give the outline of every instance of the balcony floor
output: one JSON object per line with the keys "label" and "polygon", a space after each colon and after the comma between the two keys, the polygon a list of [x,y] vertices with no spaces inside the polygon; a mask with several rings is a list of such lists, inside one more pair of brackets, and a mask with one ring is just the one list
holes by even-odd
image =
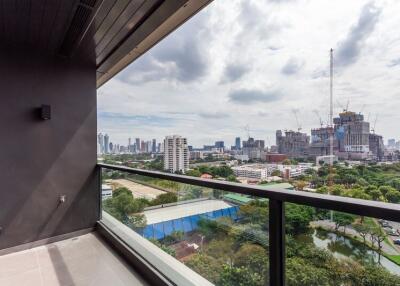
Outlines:
{"label": "balcony floor", "polygon": [[42,246],[27,250],[6,255],[0,257],[0,286],[7,286],[87,286],[91,285],[100,286],[105,285],[109,286],[142,285],[149,285],[116,254],[103,241],[96,233],[90,233],[78,237]]}

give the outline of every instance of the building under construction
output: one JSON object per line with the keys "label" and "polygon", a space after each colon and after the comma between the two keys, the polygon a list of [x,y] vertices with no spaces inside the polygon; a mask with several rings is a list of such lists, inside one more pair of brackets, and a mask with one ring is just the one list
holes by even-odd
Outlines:
{"label": "building under construction", "polygon": [[[320,156],[325,156],[330,155],[330,136],[333,131],[333,128],[329,127],[319,127],[321,128],[311,129],[311,141],[309,149],[309,156],[314,158]],[[338,146],[338,141],[334,137],[333,144],[334,152],[337,150]]]}
{"label": "building under construction", "polygon": [[259,159],[261,159],[262,156],[264,151],[265,145],[265,141],[263,140],[254,140],[254,138],[249,137],[247,141],[243,141],[242,144],[242,153],[243,155],[247,155],[250,160]]}
{"label": "building under construction", "polygon": [[332,146],[333,144],[333,155],[337,155],[340,159],[363,160],[371,160],[380,161],[384,159],[384,146],[382,136],[370,132],[370,123],[364,120],[364,116],[360,113],[356,113],[351,111],[344,111],[337,117],[333,119],[334,124],[334,128],[327,126],[314,129],[311,130],[311,143],[309,136],[305,133],[293,131],[286,131],[284,136],[281,130],[277,130],[276,137],[277,151],[282,154],[286,154],[290,158],[315,158],[319,156],[325,156],[330,155],[330,135],[333,134]]}
{"label": "building under construction", "polygon": [[369,122],[364,121],[364,117],[361,113],[357,113],[347,110],[339,114],[339,117],[333,118],[334,124],[335,137],[338,143],[337,155],[343,159],[350,159],[363,160],[368,159],[370,151],[369,148],[370,126]]}
{"label": "building under construction", "polygon": [[370,159],[377,161],[382,161],[384,158],[385,148],[382,136],[374,133],[370,133],[369,136],[369,148],[372,155],[372,158]]}
{"label": "building under construction", "polygon": [[309,156],[310,137],[305,133],[297,131],[285,131],[285,135],[283,135],[281,130],[276,130],[276,144],[278,148],[278,153],[282,154],[286,154],[290,158],[308,158]]}

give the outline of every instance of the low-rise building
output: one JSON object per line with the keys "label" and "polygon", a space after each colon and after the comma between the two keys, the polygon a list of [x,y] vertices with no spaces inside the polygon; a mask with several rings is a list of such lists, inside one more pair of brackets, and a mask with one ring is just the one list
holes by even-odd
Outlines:
{"label": "low-rise building", "polygon": [[316,165],[319,165],[330,164],[330,163],[332,159],[332,163],[338,161],[338,156],[334,155],[326,155],[322,156],[317,156],[316,159]]}
{"label": "low-rise building", "polygon": [[112,187],[110,185],[102,184],[102,200],[104,200],[112,197]]}
{"label": "low-rise building", "polygon": [[267,179],[268,175],[268,169],[257,164],[253,165],[246,165],[234,167],[232,167],[233,173],[234,171],[235,176],[240,177],[248,178],[252,178],[256,179],[263,180]]}

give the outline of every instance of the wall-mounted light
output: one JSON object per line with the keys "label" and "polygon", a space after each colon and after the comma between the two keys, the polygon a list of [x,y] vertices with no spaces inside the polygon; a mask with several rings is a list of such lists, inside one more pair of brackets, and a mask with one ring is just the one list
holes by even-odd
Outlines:
{"label": "wall-mounted light", "polygon": [[42,106],[41,104],[41,111],[40,113],[41,119],[46,120],[50,120],[51,118],[51,107],[52,106],[43,104]]}

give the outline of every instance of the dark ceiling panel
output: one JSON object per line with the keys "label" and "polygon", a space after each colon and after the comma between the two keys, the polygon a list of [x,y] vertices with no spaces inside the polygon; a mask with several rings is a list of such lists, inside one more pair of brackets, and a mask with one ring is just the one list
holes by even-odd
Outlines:
{"label": "dark ceiling panel", "polygon": [[128,0],[117,0],[116,2],[96,32],[93,38],[94,44],[97,45],[118,18],[130,1]]}
{"label": "dark ceiling panel", "polygon": [[94,32],[95,30],[96,32],[101,25],[106,17],[110,12],[112,8],[115,4],[117,0],[103,0],[103,2],[92,24],[94,28]]}
{"label": "dark ceiling panel", "polygon": [[25,44],[29,41],[27,37],[29,32],[30,18],[30,13],[32,1],[30,0],[18,0],[14,2],[16,6],[16,11],[15,11],[18,16],[16,23],[15,31],[15,42],[18,43]]}
{"label": "dark ceiling panel", "polygon": [[54,51],[59,50],[62,42],[67,31],[73,14],[78,2],[77,0],[63,0],[58,10],[56,20],[53,26],[51,31],[50,40],[48,44],[48,51]]}
{"label": "dark ceiling panel", "polygon": [[50,36],[59,12],[60,4],[61,6],[61,1],[66,1],[64,0],[53,0],[51,1],[47,1],[45,6],[41,25],[40,29],[39,40],[39,48],[43,49],[47,49],[50,40]]}
{"label": "dark ceiling panel", "polygon": [[30,24],[28,34],[28,42],[30,46],[36,47],[38,46],[38,42],[40,39],[41,25],[42,25],[44,10],[46,4],[46,0],[34,0],[34,5],[32,5],[30,15]]}
{"label": "dark ceiling panel", "polygon": [[102,84],[151,47],[211,1],[212,0],[0,0],[0,47],[11,47],[29,51],[34,50],[46,55],[57,56],[78,57],[86,61],[97,63],[97,71],[98,85]]}
{"label": "dark ceiling panel", "polygon": [[167,19],[176,11],[181,7],[188,1],[184,0],[176,0],[174,1],[167,1],[162,3],[155,12],[151,14],[146,20],[146,24],[140,26],[132,33],[130,37],[123,42],[121,46],[120,44],[115,51],[106,57],[101,61],[97,58],[98,64],[98,71],[104,72],[110,69],[116,63],[124,57],[136,47],[142,41],[148,36]]}
{"label": "dark ceiling panel", "polygon": [[[149,0],[142,3],[136,10],[129,14],[121,15],[120,19],[116,22],[103,39],[96,47],[97,63],[98,64],[106,58],[108,54],[124,40],[131,33],[139,26],[141,22],[145,19],[153,12],[155,8],[159,6],[162,1],[158,0]],[[142,1],[134,1],[137,2],[144,2]]]}
{"label": "dark ceiling panel", "polygon": [[105,35],[101,40],[96,46],[96,54],[100,54],[100,53],[109,42],[115,37],[131,18],[136,12],[143,3],[146,0],[133,0],[128,4],[124,10],[110,28]]}

